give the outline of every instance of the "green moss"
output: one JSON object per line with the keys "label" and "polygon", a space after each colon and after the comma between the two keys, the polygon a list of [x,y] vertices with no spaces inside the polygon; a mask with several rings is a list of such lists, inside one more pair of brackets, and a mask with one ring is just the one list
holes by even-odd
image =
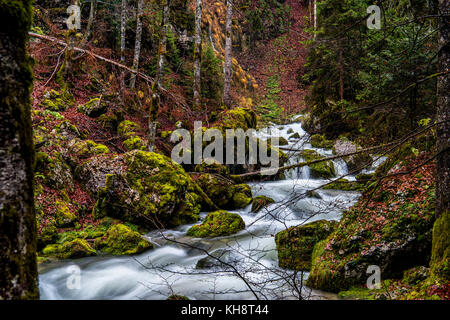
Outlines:
{"label": "green moss", "polygon": [[73,223],[77,220],[77,216],[72,212],[71,211],[67,205],[67,203],[62,201],[56,201],[55,205],[56,209],[56,215],[55,217],[56,225],[60,227],[65,227],[73,225]]}
{"label": "green moss", "polygon": [[[332,161],[324,161],[318,163],[310,164],[309,166],[311,170],[311,175],[317,178],[328,178],[335,177],[336,173],[334,165]],[[302,151],[301,155],[305,161],[311,161],[323,159],[325,158],[313,150],[306,149]]]}
{"label": "green moss", "polygon": [[244,208],[252,202],[252,192],[250,187],[246,184],[239,184],[234,187],[234,194],[232,199],[233,201],[233,206],[235,209],[239,209]]}
{"label": "green moss", "polygon": [[334,190],[353,191],[361,191],[363,190],[363,186],[359,183],[354,181],[350,181],[344,178],[342,178],[334,182],[323,187],[322,189],[326,190],[330,189]]}
{"label": "green moss", "polygon": [[300,139],[301,137],[299,133],[297,132],[289,136],[289,139]]}
{"label": "green moss", "polygon": [[186,297],[181,295],[174,294],[170,296],[166,299],[169,300],[173,300],[177,301],[190,300],[190,299]]}
{"label": "green moss", "polygon": [[44,248],[42,253],[46,256],[53,256],[62,259],[71,259],[92,256],[96,255],[96,251],[92,248],[86,240],[82,239],[75,239],[75,240],[68,242],[63,243],[62,245],[58,244],[53,244],[49,245]]}
{"label": "green moss", "polygon": [[78,111],[90,117],[97,117],[105,113],[106,111],[107,106],[103,103],[102,103],[100,98],[94,98],[89,101],[83,105],[78,106]]}
{"label": "green moss", "polygon": [[289,144],[289,142],[283,137],[279,137],[279,141],[278,145],[280,146],[284,146]]}
{"label": "green moss", "polygon": [[256,213],[260,211],[262,209],[275,202],[272,198],[264,196],[258,196],[253,199],[251,212]]}
{"label": "green moss", "polygon": [[195,172],[217,174],[226,177],[229,175],[229,171],[228,167],[214,160],[214,162],[209,164],[205,163],[207,162],[202,162],[201,164],[197,164],[194,169]]}
{"label": "green moss", "polygon": [[128,120],[125,120],[120,123],[118,127],[118,134],[123,137],[127,138],[130,136],[136,135],[136,131],[137,131],[141,130],[140,126],[136,123]]}
{"label": "green moss", "polygon": [[153,248],[153,245],[144,238],[137,232],[132,230],[128,227],[122,224],[118,224],[109,228],[104,237],[100,238],[95,241],[95,247],[101,251],[115,255],[129,255],[138,254],[146,250]]}
{"label": "green moss", "polygon": [[83,140],[73,139],[69,144],[69,149],[70,153],[80,159],[84,159],[89,158],[95,155],[104,154],[110,153],[110,150],[106,146],[102,144],[98,144],[91,140]]}
{"label": "green moss", "polygon": [[337,223],[333,221],[320,220],[307,224],[289,228],[278,233],[275,238],[278,254],[279,267],[304,271],[309,271],[311,267],[311,262],[314,246],[320,241],[324,240],[334,229]]}
{"label": "green moss", "polygon": [[57,227],[51,224],[42,228],[42,229],[38,234],[38,250],[42,249],[49,244],[55,243],[58,239],[58,232]]}
{"label": "green moss", "polygon": [[439,218],[435,222],[433,228],[432,254],[430,266],[431,266],[431,271],[434,276],[441,278],[447,281],[450,279],[450,268],[449,264],[450,256],[450,240],[449,236],[450,232],[450,215],[448,210],[443,212]]}
{"label": "green moss", "polygon": [[130,137],[123,142],[124,147],[128,150],[130,151],[133,150],[142,150],[144,151],[148,149],[148,148],[145,142],[138,136],[131,135]]}
{"label": "green moss", "polygon": [[71,107],[73,105],[73,101],[69,95],[53,90],[46,92],[43,95],[44,99],[41,103],[40,106],[45,109],[47,110],[59,112],[64,111]]}
{"label": "green moss", "polygon": [[249,129],[256,129],[257,123],[256,114],[252,110],[245,108],[236,108],[231,110],[227,110],[222,116],[222,122],[221,127],[224,131],[224,129],[236,129],[240,128],[245,131]]}
{"label": "green moss", "polygon": [[324,135],[317,134],[310,136],[310,142],[313,148],[325,148],[329,149],[333,148],[333,141],[329,140],[328,141]]}
{"label": "green moss", "polygon": [[244,229],[245,229],[245,224],[242,218],[238,214],[230,213],[223,210],[210,213],[200,225],[196,225],[192,227],[188,230],[187,235],[192,237],[203,238],[208,237],[210,238],[229,235],[234,234]]}

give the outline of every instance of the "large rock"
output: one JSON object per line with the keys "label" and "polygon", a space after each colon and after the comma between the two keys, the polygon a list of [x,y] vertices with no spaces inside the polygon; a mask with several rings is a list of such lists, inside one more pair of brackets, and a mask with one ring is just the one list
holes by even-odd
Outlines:
{"label": "large rock", "polygon": [[141,151],[133,151],[120,155],[101,155],[90,158],[78,167],[76,171],[78,177],[92,195],[97,196],[97,201],[93,210],[94,218],[109,216],[150,228],[161,227],[173,227],[183,224],[196,222],[199,218],[200,206],[199,196],[195,192],[195,188],[192,180],[182,167],[167,157],[159,154]]}
{"label": "large rock", "polygon": [[96,252],[90,245],[86,240],[82,239],[74,239],[76,240],[65,242],[62,244],[52,244],[48,245],[44,248],[42,252],[44,256],[50,256],[62,259],[72,259],[86,257],[91,256],[95,256]]}
{"label": "large rock", "polygon": [[210,213],[200,225],[196,225],[190,228],[187,233],[188,236],[200,238],[211,238],[215,237],[231,235],[245,229],[245,224],[243,220],[240,215],[234,213],[230,213],[224,210],[214,212]]}
{"label": "large rock", "polygon": [[[343,157],[343,159],[346,163],[347,167],[350,172],[359,173],[363,168],[371,165],[373,161],[372,157],[367,153],[363,153],[354,155],[351,156]],[[342,155],[346,154],[353,153],[361,149],[357,145],[350,141],[345,139],[339,139],[335,141],[333,148],[333,153],[337,155]]]}
{"label": "large rock", "polygon": [[[317,178],[331,178],[336,176],[336,173],[334,165],[332,161],[324,161],[316,163],[309,165],[311,174],[312,177]],[[304,149],[301,154],[302,158],[306,161],[311,161],[323,159],[325,158],[315,151],[314,150]]]}
{"label": "large rock", "polygon": [[128,227],[122,224],[118,224],[110,227],[106,233],[104,237],[96,239],[95,243],[95,247],[99,250],[114,255],[131,255],[138,254],[146,250],[154,248],[152,247],[154,246],[137,232],[132,230]]}
{"label": "large rock", "polygon": [[337,222],[333,221],[320,220],[307,224],[289,228],[278,233],[275,238],[277,247],[279,266],[284,268],[302,271],[309,271],[311,267],[312,254],[315,244],[324,239],[335,229]]}
{"label": "large rock", "polygon": [[265,196],[258,196],[253,199],[252,204],[251,212],[256,213],[263,209],[264,208],[275,202],[272,198]]}

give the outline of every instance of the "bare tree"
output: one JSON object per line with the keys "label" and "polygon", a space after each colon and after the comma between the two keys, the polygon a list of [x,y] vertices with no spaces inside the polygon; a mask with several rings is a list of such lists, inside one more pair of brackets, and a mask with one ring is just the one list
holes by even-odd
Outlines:
{"label": "bare tree", "polygon": [[232,23],[233,15],[233,0],[227,0],[226,26],[226,33],[225,56],[224,79],[224,102],[227,107],[230,107],[232,103],[231,98],[231,92],[232,70],[232,34],[233,32],[232,27],[233,21]]}
{"label": "bare tree", "polygon": [[89,39],[90,36],[92,32],[92,29],[95,17],[96,10],[97,4],[97,0],[91,0],[91,3],[89,16],[85,34],[82,41],[80,45],[80,47],[84,47],[84,46]]}
{"label": "bare tree", "polygon": [[5,1],[0,2],[0,10],[3,18],[0,22],[0,140],[0,300],[7,299],[37,299],[39,295],[37,284],[36,242],[36,225],[34,209],[33,186],[34,148],[32,141],[30,92],[33,79],[31,71],[31,60],[27,53],[28,31],[31,26],[32,14],[31,0],[22,0],[13,2]]}
{"label": "bare tree", "polygon": [[[137,72],[139,65],[140,53],[141,49],[142,27],[142,19],[144,3],[144,0],[139,0],[138,3],[137,13],[136,18],[137,23],[136,24],[136,28],[135,49],[134,54],[133,65],[132,69]],[[133,90],[134,89],[136,84],[136,74],[134,73],[131,75],[130,86]]]}
{"label": "bare tree", "polygon": [[200,110],[201,87],[200,83],[201,79],[201,57],[202,41],[202,37],[201,33],[202,31],[201,27],[202,17],[202,0],[196,0],[195,26],[195,33],[194,56],[194,110]]}

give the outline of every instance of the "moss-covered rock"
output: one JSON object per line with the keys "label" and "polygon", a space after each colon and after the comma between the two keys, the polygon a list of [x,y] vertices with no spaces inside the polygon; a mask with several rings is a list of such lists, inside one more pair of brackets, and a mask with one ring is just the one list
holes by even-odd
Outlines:
{"label": "moss-covered rock", "polygon": [[326,148],[331,149],[333,146],[333,141],[326,139],[327,138],[323,135],[317,134],[310,136],[310,142],[313,148]]}
{"label": "moss-covered rock", "polygon": [[199,197],[196,193],[196,188],[190,176],[177,164],[167,157],[160,154],[135,150],[124,154],[111,156],[106,155],[94,156],[80,166],[77,171],[77,175],[91,194],[97,197],[97,201],[93,211],[94,217],[99,218],[109,216],[150,228],[161,227],[174,227],[179,225],[198,221],[201,204]]}
{"label": "moss-covered rock", "polygon": [[229,235],[234,234],[246,228],[243,220],[239,215],[234,213],[230,213],[224,210],[214,212],[210,213],[200,225],[196,225],[192,227],[188,230],[187,235],[192,237],[203,238],[207,237],[210,238]]}
{"label": "moss-covered rock", "polygon": [[69,142],[68,146],[70,156],[74,156],[78,159],[84,159],[89,158],[95,155],[106,154],[110,153],[110,150],[105,145],[96,143],[91,140],[84,140],[74,139]]}
{"label": "moss-covered rock", "polygon": [[76,220],[77,220],[77,216],[71,211],[66,202],[60,201],[56,201],[55,205],[56,209],[56,217],[55,215],[56,226],[61,227],[67,227],[73,225]]}
{"label": "moss-covered rock", "polygon": [[129,135],[127,139],[123,142],[123,144],[127,151],[128,150],[130,151],[135,150],[140,150],[144,151],[148,149],[147,142],[142,139],[138,136],[134,135]]}
{"label": "moss-covered rock", "polygon": [[45,247],[42,252],[44,256],[52,256],[61,259],[72,259],[86,257],[91,256],[95,256],[96,252],[85,239],[76,239],[75,240],[61,244],[52,244]]}
{"label": "moss-covered rock", "polygon": [[363,189],[363,185],[358,182],[354,181],[350,181],[344,178],[342,178],[325,186],[321,189],[327,190],[331,189],[333,190],[354,191],[362,191]]}
{"label": "moss-covered rock", "polygon": [[117,224],[109,228],[104,237],[96,239],[95,243],[95,247],[103,252],[115,255],[129,255],[138,254],[146,250],[154,248],[152,247],[154,246],[137,232],[132,230],[128,227],[122,224]]}
{"label": "moss-covered rock", "polygon": [[103,101],[99,98],[94,98],[89,101],[83,105],[78,106],[78,111],[90,117],[94,118],[98,117],[103,114],[107,111],[107,105],[101,102]]}
{"label": "moss-covered rock", "polygon": [[283,137],[279,137],[278,145],[280,146],[284,146],[289,144],[288,140]]}
{"label": "moss-covered rock", "polygon": [[[311,175],[316,178],[328,178],[335,177],[336,173],[334,165],[332,161],[324,161],[316,163],[309,165],[311,171]],[[313,150],[306,149],[301,152],[302,158],[306,161],[311,161],[323,159],[325,158]]]}
{"label": "moss-covered rock", "polygon": [[251,212],[256,213],[260,211],[262,209],[266,207],[275,202],[272,198],[265,196],[258,196],[253,199]]}
{"label": "moss-covered rock", "polygon": [[101,124],[104,128],[110,130],[115,133],[118,131],[118,127],[120,123],[124,120],[123,112],[120,110],[115,110],[113,111],[109,111],[106,113],[99,116],[96,121]]}
{"label": "moss-covered rock", "polygon": [[413,286],[426,279],[430,274],[430,269],[424,266],[418,266],[404,271],[402,281],[407,284]]}
{"label": "moss-covered rock", "polygon": [[232,199],[233,203],[233,208],[238,209],[244,208],[252,202],[252,192],[250,186],[246,184],[241,184],[234,186],[234,194]]}
{"label": "moss-covered rock", "polygon": [[202,162],[201,164],[197,164],[194,169],[195,172],[202,173],[207,173],[216,174],[220,175],[224,177],[228,177],[230,172],[229,171],[228,167],[216,161],[214,161],[211,163]]}
{"label": "moss-covered rock", "polygon": [[168,300],[179,301],[183,301],[190,300],[190,299],[184,296],[176,294],[172,294],[174,295],[170,295],[167,299]]}
{"label": "moss-covered rock", "polygon": [[48,225],[43,227],[38,233],[38,243],[37,247],[38,251],[43,249],[47,245],[56,243],[58,239],[58,231],[55,225],[51,224]]}
{"label": "moss-covered rock", "polygon": [[256,129],[257,124],[257,120],[256,115],[252,110],[245,108],[236,108],[234,109],[228,110],[222,114],[222,120],[221,127],[223,130],[228,129],[236,129],[240,128],[245,131],[249,129]]}
{"label": "moss-covered rock", "polygon": [[58,111],[64,111],[71,107],[73,105],[73,101],[71,96],[67,93],[63,93],[53,90],[49,90],[51,91],[48,91],[43,94],[44,99],[39,106],[47,110],[60,112]]}
{"label": "moss-covered rock", "polygon": [[129,120],[125,120],[120,123],[118,127],[118,134],[123,137],[126,138],[127,138],[130,136],[135,136],[137,131],[141,130],[141,126],[136,123]]}
{"label": "moss-covered rock", "polygon": [[299,133],[297,132],[289,136],[289,140],[294,139],[300,139],[301,137]]}
{"label": "moss-covered rock", "polygon": [[302,271],[310,271],[311,265],[312,253],[315,245],[320,241],[325,239],[335,228],[337,224],[335,221],[320,220],[307,224],[289,228],[278,233],[275,238],[278,254],[279,267]]}

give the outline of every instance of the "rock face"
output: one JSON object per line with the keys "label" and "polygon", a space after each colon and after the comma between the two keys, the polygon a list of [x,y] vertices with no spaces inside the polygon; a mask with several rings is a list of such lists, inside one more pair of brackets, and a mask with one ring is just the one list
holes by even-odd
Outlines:
{"label": "rock face", "polygon": [[[318,163],[310,164],[309,166],[311,170],[311,175],[316,178],[328,178],[335,177],[336,173],[334,165],[332,161],[324,161]],[[310,161],[323,159],[324,157],[318,154],[315,150],[304,149],[301,154],[302,158],[306,161]]]}
{"label": "rock face", "polygon": [[103,155],[92,157],[78,168],[77,175],[90,193],[97,196],[97,201],[93,213],[95,218],[109,216],[150,228],[165,227],[173,227],[183,224],[197,222],[200,205],[199,197],[196,193],[191,179],[180,166],[164,156],[159,154],[141,151],[132,151],[121,155]]}
{"label": "rock face", "polygon": [[209,237],[209,238],[229,235],[234,234],[244,229],[245,229],[245,224],[242,218],[238,214],[230,213],[224,210],[214,212],[210,213],[200,225],[196,225],[192,227],[188,230],[187,235],[193,237],[202,238]]}
{"label": "rock face", "polygon": [[301,271],[309,271],[311,268],[311,263],[312,255],[315,244],[324,239],[335,229],[337,222],[333,221],[320,220],[307,224],[289,228],[278,233],[275,239],[277,247],[279,266],[283,268],[291,269]]}
{"label": "rock face", "polygon": [[[348,170],[351,172],[359,173],[365,165],[371,165],[373,159],[368,153],[362,153],[351,156],[344,157],[343,160],[346,162]],[[335,141],[333,148],[333,153],[337,155],[342,155],[358,151],[358,146],[350,141],[342,139],[339,139]]]}
{"label": "rock face", "polygon": [[109,228],[104,237],[96,239],[95,243],[95,247],[103,252],[115,255],[132,255],[137,254],[149,249],[153,248],[153,245],[144,238],[137,232],[132,230],[128,227],[122,224],[118,224]]}

